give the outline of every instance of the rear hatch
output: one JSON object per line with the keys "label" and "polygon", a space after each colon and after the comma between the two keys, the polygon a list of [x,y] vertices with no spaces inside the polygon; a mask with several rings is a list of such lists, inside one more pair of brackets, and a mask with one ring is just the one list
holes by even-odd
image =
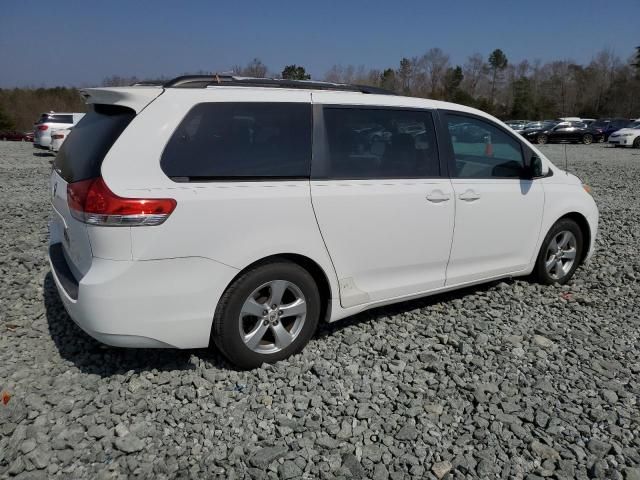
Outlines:
{"label": "rear hatch", "polygon": [[61,242],[65,258],[72,273],[77,280],[81,279],[90,268],[92,259],[91,243],[87,225],[73,216],[69,207],[67,195],[70,184],[100,176],[101,166],[105,156],[120,135],[137,114],[133,109],[123,106],[95,104],[90,112],[74,127],[61,147],[55,159],[50,184],[53,212],[50,226],[52,243]]}

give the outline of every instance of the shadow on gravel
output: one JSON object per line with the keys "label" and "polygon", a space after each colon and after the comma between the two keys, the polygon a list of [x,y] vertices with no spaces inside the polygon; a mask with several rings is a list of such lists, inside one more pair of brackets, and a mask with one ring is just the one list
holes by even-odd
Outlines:
{"label": "shadow on gravel", "polygon": [[51,157],[51,158],[55,157],[55,153],[45,152],[33,152],[33,156],[40,157]]}
{"label": "shadow on gravel", "polygon": [[[60,299],[50,271],[44,279],[43,292],[47,320],[51,336],[62,358],[71,362],[84,373],[96,374],[105,377],[132,371],[138,372],[154,370],[161,371],[191,370],[196,368],[190,357],[194,355],[221,370],[237,370],[212,348],[192,350],[166,349],[142,349],[110,347],[102,344],[88,335],[78,327],[68,315]],[[345,328],[367,322],[376,321],[384,317],[399,315],[410,311],[427,307],[437,303],[461,299],[469,295],[486,290],[502,282],[511,283],[512,279],[505,279],[463,289],[430,296],[382,307],[375,308],[333,323],[321,323],[314,338],[321,339]]]}
{"label": "shadow on gravel", "polygon": [[463,299],[469,295],[484,291],[501,283],[511,284],[514,281],[510,278],[503,279],[472,286],[458,290],[428,296],[416,299],[376,308],[363,312],[336,322],[330,323],[325,322],[320,325],[316,334],[315,338],[321,338],[332,335],[333,333],[349,327],[353,325],[376,321],[384,317],[399,315],[410,311],[427,307],[442,302],[446,302],[458,299]]}
{"label": "shadow on gravel", "polygon": [[159,371],[194,370],[196,367],[192,360],[193,355],[219,369],[234,370],[218,353],[212,349],[183,350],[175,349],[141,349],[112,347],[104,345],[89,336],[76,325],[67,313],[58,294],[51,272],[47,272],[43,284],[43,294],[47,321],[51,337],[62,358],[71,362],[84,373],[96,374],[102,377],[107,377],[132,371],[139,372],[155,370]]}

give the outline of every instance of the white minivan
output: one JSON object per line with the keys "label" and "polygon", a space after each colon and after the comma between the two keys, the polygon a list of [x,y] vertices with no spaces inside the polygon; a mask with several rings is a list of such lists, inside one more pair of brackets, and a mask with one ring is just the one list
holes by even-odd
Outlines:
{"label": "white minivan", "polygon": [[230,361],[244,369],[285,358],[301,350],[313,335],[319,321],[334,321],[371,308],[501,278],[531,275],[544,284],[566,283],[593,251],[598,221],[598,207],[580,180],[554,166],[541,152],[493,116],[465,106],[424,99],[398,96],[370,87],[314,82],[213,76],[209,77],[179,77],[164,85],[87,89],[82,92],[92,109],[72,131],[55,159],[50,188],[53,215],[50,224],[50,263],[60,296],[71,317],[87,333],[105,344],[127,347],[207,347],[213,342]]}
{"label": "white minivan", "polygon": [[84,117],[84,113],[49,112],[41,114],[40,118],[34,125],[34,138],[33,147],[43,149],[49,149],[52,142],[52,132],[59,129],[66,129],[71,128],[76,124]]}

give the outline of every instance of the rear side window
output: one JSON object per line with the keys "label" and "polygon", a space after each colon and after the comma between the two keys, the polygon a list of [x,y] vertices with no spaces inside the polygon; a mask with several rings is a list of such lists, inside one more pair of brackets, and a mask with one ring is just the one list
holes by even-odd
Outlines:
{"label": "rear side window", "polygon": [[38,120],[37,124],[48,123],[66,123],[73,124],[73,115],[53,114],[43,114],[39,120]]}
{"label": "rear side window", "polygon": [[71,115],[54,115],[56,114],[49,116],[48,122],[57,123],[67,123],[72,124],[73,122],[73,116]]}
{"label": "rear side window", "polygon": [[448,113],[446,115],[448,128],[452,143],[455,160],[454,176],[460,178],[519,178],[523,170],[523,157],[521,144],[513,137],[490,122],[476,118]]}
{"label": "rear side window", "polygon": [[161,166],[165,174],[176,181],[200,181],[222,179],[295,178],[308,178],[310,173],[312,124],[311,104],[302,103],[201,103],[192,108],[175,131],[164,150],[161,160]]}
{"label": "rear side window", "polygon": [[324,107],[324,116],[328,149],[328,177],[338,179],[368,179],[433,177],[439,175],[438,154],[434,128],[430,112],[425,111],[363,108]]}
{"label": "rear side window", "polygon": [[74,127],[63,144],[55,159],[54,168],[67,182],[74,182],[100,176],[100,170],[102,162],[106,154],[124,130],[135,116],[135,112],[129,108],[110,105],[94,105],[93,110],[86,114]]}

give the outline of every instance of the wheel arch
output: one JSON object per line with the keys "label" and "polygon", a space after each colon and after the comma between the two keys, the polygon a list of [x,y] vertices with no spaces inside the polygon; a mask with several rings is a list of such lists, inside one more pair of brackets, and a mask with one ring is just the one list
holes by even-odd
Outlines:
{"label": "wheel arch", "polygon": [[246,266],[235,275],[227,285],[224,290],[226,291],[233,282],[247,271],[260,265],[280,261],[287,261],[298,265],[306,270],[313,278],[318,288],[321,299],[321,306],[320,319],[328,321],[331,314],[331,303],[332,293],[331,284],[328,276],[324,269],[314,260],[304,255],[293,253],[279,253],[266,256],[254,261]]}

